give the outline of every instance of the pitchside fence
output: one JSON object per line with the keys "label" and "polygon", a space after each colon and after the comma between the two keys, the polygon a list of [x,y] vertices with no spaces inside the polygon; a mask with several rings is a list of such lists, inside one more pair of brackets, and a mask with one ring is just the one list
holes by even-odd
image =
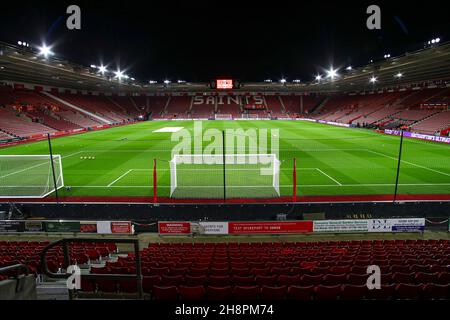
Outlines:
{"label": "pitchside fence", "polygon": [[[333,138],[318,129],[316,138],[304,137],[290,133],[286,138],[281,131],[278,142],[273,138],[277,134],[269,132],[266,143],[258,136],[238,136],[233,143],[224,131],[216,130],[216,135],[192,135],[184,144],[182,135],[177,139],[173,139],[176,123],[168,131],[159,133],[118,135],[105,137],[101,132],[79,135],[53,140],[54,155],[51,143],[40,142],[18,148],[0,149],[0,199],[60,197],[102,197],[102,201],[116,201],[113,197],[136,197],[152,199],[156,202],[205,199],[217,202],[241,199],[243,203],[248,199],[286,201],[308,201],[309,197],[322,197],[319,201],[332,202],[337,197],[348,197],[348,201],[364,201],[372,196],[387,201],[399,201],[408,196],[433,200],[434,195],[450,195],[450,162],[444,154],[449,151],[448,145],[403,138],[403,136],[386,136],[364,130],[351,129],[356,133],[350,136],[339,131]],[[239,137],[245,141],[245,146],[238,146]]]}

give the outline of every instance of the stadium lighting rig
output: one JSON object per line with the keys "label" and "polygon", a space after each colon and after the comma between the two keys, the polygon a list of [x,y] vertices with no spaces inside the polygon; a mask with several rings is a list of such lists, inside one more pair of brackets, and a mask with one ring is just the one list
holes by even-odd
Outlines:
{"label": "stadium lighting rig", "polygon": [[315,78],[316,81],[320,82],[322,79],[322,75],[318,74]]}
{"label": "stadium lighting rig", "polygon": [[271,79],[267,79],[263,81],[266,83],[272,83],[272,80]]}
{"label": "stadium lighting rig", "polygon": [[98,67],[99,72],[102,74],[106,73],[107,72],[108,72],[107,68],[104,66],[102,65]]}
{"label": "stadium lighting rig", "polygon": [[301,80],[297,79],[296,79],[291,82],[296,83],[297,83],[297,84],[301,82]]}
{"label": "stadium lighting rig", "polygon": [[337,77],[338,77],[337,69],[333,69],[333,67],[331,67],[330,70],[327,70],[327,78],[331,78],[329,79],[333,80]]}
{"label": "stadium lighting rig", "polygon": [[284,78],[282,78],[281,80],[280,78],[280,83],[284,84],[288,81]]}
{"label": "stadium lighting rig", "polygon": [[435,38],[429,41],[428,40],[428,45],[437,44],[442,40],[438,37],[439,38]]}
{"label": "stadium lighting rig", "polygon": [[115,72],[114,71],[115,77],[115,78],[119,79],[119,81],[124,77],[124,73],[122,71],[118,70]]}
{"label": "stadium lighting rig", "polygon": [[369,82],[375,84],[373,83],[377,82],[377,78],[374,76],[372,76],[369,81],[371,81]]}
{"label": "stadium lighting rig", "polygon": [[352,66],[348,66],[346,69],[347,71],[351,71],[353,69]]}
{"label": "stadium lighting rig", "polygon": [[167,85],[171,83],[171,81],[166,79],[167,80],[162,81],[165,82],[163,83]]}
{"label": "stadium lighting rig", "polygon": [[385,54],[384,57],[386,59],[390,58],[392,56],[389,54]]}
{"label": "stadium lighting rig", "polygon": [[149,84],[157,84],[158,82],[154,80],[149,80],[149,82],[148,80]]}
{"label": "stadium lighting rig", "polygon": [[22,41],[18,41],[17,44],[20,46],[26,47],[30,47],[30,44],[26,42]]}
{"label": "stadium lighting rig", "polygon": [[39,55],[43,55],[46,59],[49,55],[50,56],[54,54],[51,50],[51,47],[50,47],[45,44],[44,44],[40,47],[38,47],[39,51]]}
{"label": "stadium lighting rig", "polygon": [[400,72],[395,75],[396,78],[400,78],[403,77],[403,74]]}

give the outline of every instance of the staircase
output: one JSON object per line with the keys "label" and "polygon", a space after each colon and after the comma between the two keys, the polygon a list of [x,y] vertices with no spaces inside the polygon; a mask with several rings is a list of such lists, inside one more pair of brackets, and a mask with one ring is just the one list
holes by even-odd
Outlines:
{"label": "staircase", "polygon": [[332,97],[325,97],[321,102],[311,109],[309,113],[312,114],[316,112],[316,111],[320,111],[320,109],[322,109],[328,102],[331,98]]}

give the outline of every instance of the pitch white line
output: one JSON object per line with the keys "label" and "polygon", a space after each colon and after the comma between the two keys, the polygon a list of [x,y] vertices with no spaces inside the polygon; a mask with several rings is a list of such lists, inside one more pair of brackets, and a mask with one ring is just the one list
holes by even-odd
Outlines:
{"label": "pitch white line", "polygon": [[130,170],[129,170],[122,175],[118,178],[109,184],[107,187],[110,187],[121,179],[127,175],[134,170],[132,169]]}
{"label": "pitch white line", "polygon": [[[424,169],[437,173],[447,176],[450,176],[450,174],[449,173],[445,173],[437,170],[426,167],[416,164],[403,160],[401,160],[401,162],[418,167]],[[365,150],[382,156],[398,161],[398,158],[393,157],[379,152],[368,149],[365,149]]]}
{"label": "pitch white line", "polygon": [[342,184],[338,181],[332,177],[321,170],[322,169],[316,168],[316,170],[317,170],[324,175],[333,181],[340,186],[342,186]]}

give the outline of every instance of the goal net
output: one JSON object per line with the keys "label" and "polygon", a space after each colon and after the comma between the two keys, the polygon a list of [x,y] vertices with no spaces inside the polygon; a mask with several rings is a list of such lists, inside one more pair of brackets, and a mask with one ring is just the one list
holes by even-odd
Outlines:
{"label": "goal net", "polygon": [[279,184],[280,172],[280,163],[275,154],[217,154],[213,155],[174,155],[170,163],[170,197],[175,198],[271,198],[280,197],[280,188]]}
{"label": "goal net", "polygon": [[215,119],[218,120],[232,120],[233,118],[232,114],[215,114]]}
{"label": "goal net", "polygon": [[[0,155],[0,198],[43,198],[54,192],[55,188],[59,189],[64,186],[61,157],[60,155],[53,155],[53,166],[50,155]],[[56,181],[56,186],[54,181],[53,168]]]}

